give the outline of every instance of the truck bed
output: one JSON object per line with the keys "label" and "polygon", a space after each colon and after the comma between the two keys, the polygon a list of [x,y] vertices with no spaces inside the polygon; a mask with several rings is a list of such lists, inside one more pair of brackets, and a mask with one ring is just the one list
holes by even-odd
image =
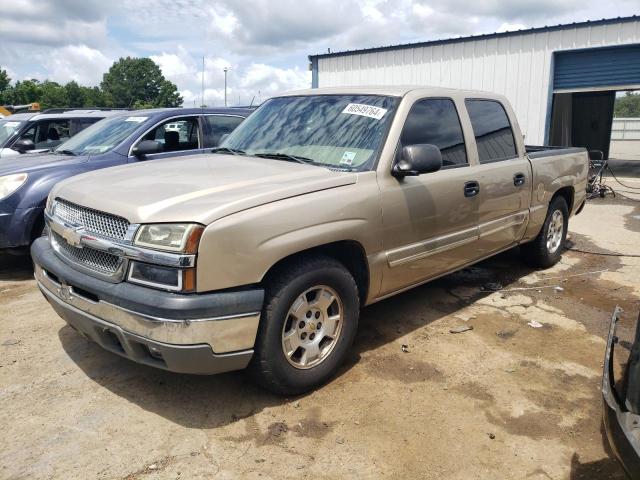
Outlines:
{"label": "truck bed", "polygon": [[581,152],[586,151],[586,149],[579,147],[549,146],[545,145],[540,146],[536,145],[525,145],[525,149],[530,159],[534,159],[539,158],[550,156],[556,156],[568,154],[572,154]]}

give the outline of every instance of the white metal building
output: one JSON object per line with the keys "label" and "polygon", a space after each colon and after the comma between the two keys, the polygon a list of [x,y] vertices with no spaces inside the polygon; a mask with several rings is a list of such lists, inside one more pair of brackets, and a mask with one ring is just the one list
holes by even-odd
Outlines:
{"label": "white metal building", "polygon": [[[615,91],[640,89],[640,15],[516,31],[342,52],[334,52],[310,56],[313,87],[360,85],[428,85],[491,91],[504,94],[513,104],[528,144],[578,145],[598,148],[610,142],[612,113]],[[586,138],[600,138],[591,145],[580,145]]]}

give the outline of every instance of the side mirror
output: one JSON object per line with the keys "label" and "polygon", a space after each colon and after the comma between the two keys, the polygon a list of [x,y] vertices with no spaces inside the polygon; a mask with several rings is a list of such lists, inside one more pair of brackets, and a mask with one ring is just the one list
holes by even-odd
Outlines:
{"label": "side mirror", "polygon": [[140,159],[142,159],[147,155],[159,153],[163,152],[163,146],[159,142],[151,140],[144,140],[139,143],[134,147],[132,151],[133,155]]}
{"label": "side mirror", "polygon": [[11,148],[16,151],[20,153],[24,153],[31,150],[35,150],[35,145],[33,141],[29,139],[25,138],[16,141]]}
{"label": "side mirror", "polygon": [[393,167],[392,173],[395,177],[402,178],[406,176],[417,176],[423,174],[437,171],[441,169],[443,164],[441,151],[437,146],[429,144],[417,144],[405,146],[402,150],[399,161]]}

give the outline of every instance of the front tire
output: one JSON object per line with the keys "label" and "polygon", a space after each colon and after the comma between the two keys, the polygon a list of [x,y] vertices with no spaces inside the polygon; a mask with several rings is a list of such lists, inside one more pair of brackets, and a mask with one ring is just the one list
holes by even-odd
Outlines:
{"label": "front tire", "polygon": [[256,381],[266,389],[281,395],[296,395],[313,389],[327,382],[335,373],[349,352],[356,333],[359,314],[359,298],[357,286],[350,272],[339,262],[329,257],[319,255],[297,259],[275,273],[267,282],[265,302],[253,356],[249,370]]}
{"label": "front tire", "polygon": [[566,201],[563,197],[557,196],[550,203],[545,221],[541,230],[535,240],[521,246],[525,262],[533,267],[546,268],[553,266],[560,260],[561,255],[566,238],[568,226],[568,219],[569,215]]}

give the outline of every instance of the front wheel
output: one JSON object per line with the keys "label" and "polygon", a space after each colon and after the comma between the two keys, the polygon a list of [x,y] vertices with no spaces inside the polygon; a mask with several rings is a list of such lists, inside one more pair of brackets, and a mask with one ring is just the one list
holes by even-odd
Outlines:
{"label": "front wheel", "polygon": [[299,394],[317,387],[330,379],[344,360],[353,342],[357,327],[359,312],[359,299],[357,286],[351,274],[340,262],[328,257],[314,256],[299,259],[273,275],[266,286],[266,298],[250,371],[258,383],[272,392],[285,395]]}
{"label": "front wheel", "polygon": [[559,261],[566,238],[568,226],[568,209],[567,204],[564,198],[557,196],[551,202],[542,229],[536,238],[532,241],[521,246],[525,260],[530,266],[545,268],[551,267]]}

